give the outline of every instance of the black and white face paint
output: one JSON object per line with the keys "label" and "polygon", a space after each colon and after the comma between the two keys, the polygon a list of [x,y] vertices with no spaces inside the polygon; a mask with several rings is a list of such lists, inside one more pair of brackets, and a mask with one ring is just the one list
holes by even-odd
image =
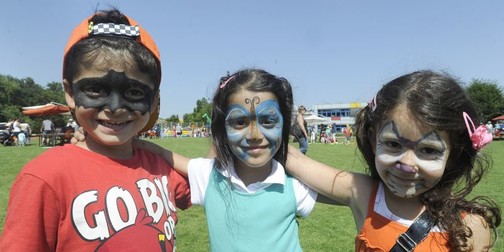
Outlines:
{"label": "black and white face paint", "polygon": [[376,154],[375,161],[377,172],[385,183],[393,193],[401,197],[413,197],[418,195],[435,186],[442,177],[450,151],[449,152],[448,143],[441,136],[439,132],[432,130],[422,133],[418,133],[415,135],[401,132],[400,126],[403,126],[402,130],[407,131],[410,125],[398,123],[394,121],[390,121],[383,126],[379,131],[377,135]]}
{"label": "black and white face paint", "polygon": [[79,80],[72,85],[72,89],[77,108],[81,106],[87,109],[94,108],[101,111],[107,108],[113,113],[119,109],[123,108],[131,112],[138,111],[143,115],[151,111],[152,102],[154,99],[154,90],[148,85],[133,79],[128,78],[123,71],[120,73],[110,69],[107,75],[100,77],[84,78]]}

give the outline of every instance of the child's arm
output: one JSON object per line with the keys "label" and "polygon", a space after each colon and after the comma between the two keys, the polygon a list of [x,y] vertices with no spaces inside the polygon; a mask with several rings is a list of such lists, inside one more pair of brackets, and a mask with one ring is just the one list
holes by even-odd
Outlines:
{"label": "child's arm", "polygon": [[[357,192],[361,189],[370,188],[372,184],[371,180],[368,176],[357,174],[333,168],[309,158],[302,154],[299,150],[292,146],[289,146],[286,170],[291,174],[313,189],[333,200],[337,201],[338,203],[352,207],[352,204],[357,197]],[[367,204],[364,200],[362,203]]]}
{"label": "child's arm", "polygon": [[[186,176],[187,176],[188,163],[190,159],[186,157],[173,152],[163,148],[155,144],[150,142],[137,139],[134,139],[133,143],[138,147],[157,154],[162,156],[167,162],[170,165],[178,172]],[[81,126],[74,134],[71,140],[71,144],[76,144],[85,140],[85,133]]]}
{"label": "child's arm", "polygon": [[190,159],[186,157],[173,152],[169,150],[163,148],[151,142],[137,139],[133,140],[134,145],[140,148],[156,154],[160,155],[178,172],[186,176],[187,176],[188,164]]}
{"label": "child's arm", "polygon": [[471,247],[471,251],[489,251],[492,244],[491,234],[489,225],[482,216],[477,215],[473,214],[467,214],[464,219],[464,221],[469,228],[471,229],[472,233],[472,237],[469,237],[467,245]]}

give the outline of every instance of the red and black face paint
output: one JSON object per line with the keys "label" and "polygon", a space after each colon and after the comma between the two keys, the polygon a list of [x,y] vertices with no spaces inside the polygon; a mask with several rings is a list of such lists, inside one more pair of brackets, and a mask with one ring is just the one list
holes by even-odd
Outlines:
{"label": "red and black face paint", "polygon": [[121,73],[110,70],[107,75],[101,77],[85,78],[79,80],[72,85],[72,89],[77,108],[81,106],[87,109],[94,108],[101,111],[107,108],[113,113],[119,109],[124,108],[131,112],[138,111],[143,115],[151,111],[152,102],[154,99],[154,90],[146,84],[127,77],[124,72]]}

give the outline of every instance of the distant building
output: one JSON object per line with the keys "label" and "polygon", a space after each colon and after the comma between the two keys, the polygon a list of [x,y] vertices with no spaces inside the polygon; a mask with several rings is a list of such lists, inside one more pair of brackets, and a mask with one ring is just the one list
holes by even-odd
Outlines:
{"label": "distant building", "polygon": [[347,124],[351,125],[351,126],[355,124],[355,117],[358,111],[367,106],[367,103],[357,102],[351,102],[353,103],[339,104],[330,104],[316,105],[312,106],[312,110],[310,112],[317,115],[325,117],[331,118],[331,124],[335,123],[338,132],[342,132],[344,128],[345,128]]}

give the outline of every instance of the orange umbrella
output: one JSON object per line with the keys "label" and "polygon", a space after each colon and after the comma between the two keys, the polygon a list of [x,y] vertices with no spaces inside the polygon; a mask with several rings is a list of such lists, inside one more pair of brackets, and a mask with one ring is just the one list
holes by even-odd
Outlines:
{"label": "orange umbrella", "polygon": [[504,115],[503,115],[496,117],[491,120],[504,120]]}
{"label": "orange umbrella", "polygon": [[27,107],[23,107],[23,114],[27,115],[40,116],[46,115],[65,114],[69,114],[70,110],[68,106],[58,103],[53,102],[43,105],[33,106]]}

